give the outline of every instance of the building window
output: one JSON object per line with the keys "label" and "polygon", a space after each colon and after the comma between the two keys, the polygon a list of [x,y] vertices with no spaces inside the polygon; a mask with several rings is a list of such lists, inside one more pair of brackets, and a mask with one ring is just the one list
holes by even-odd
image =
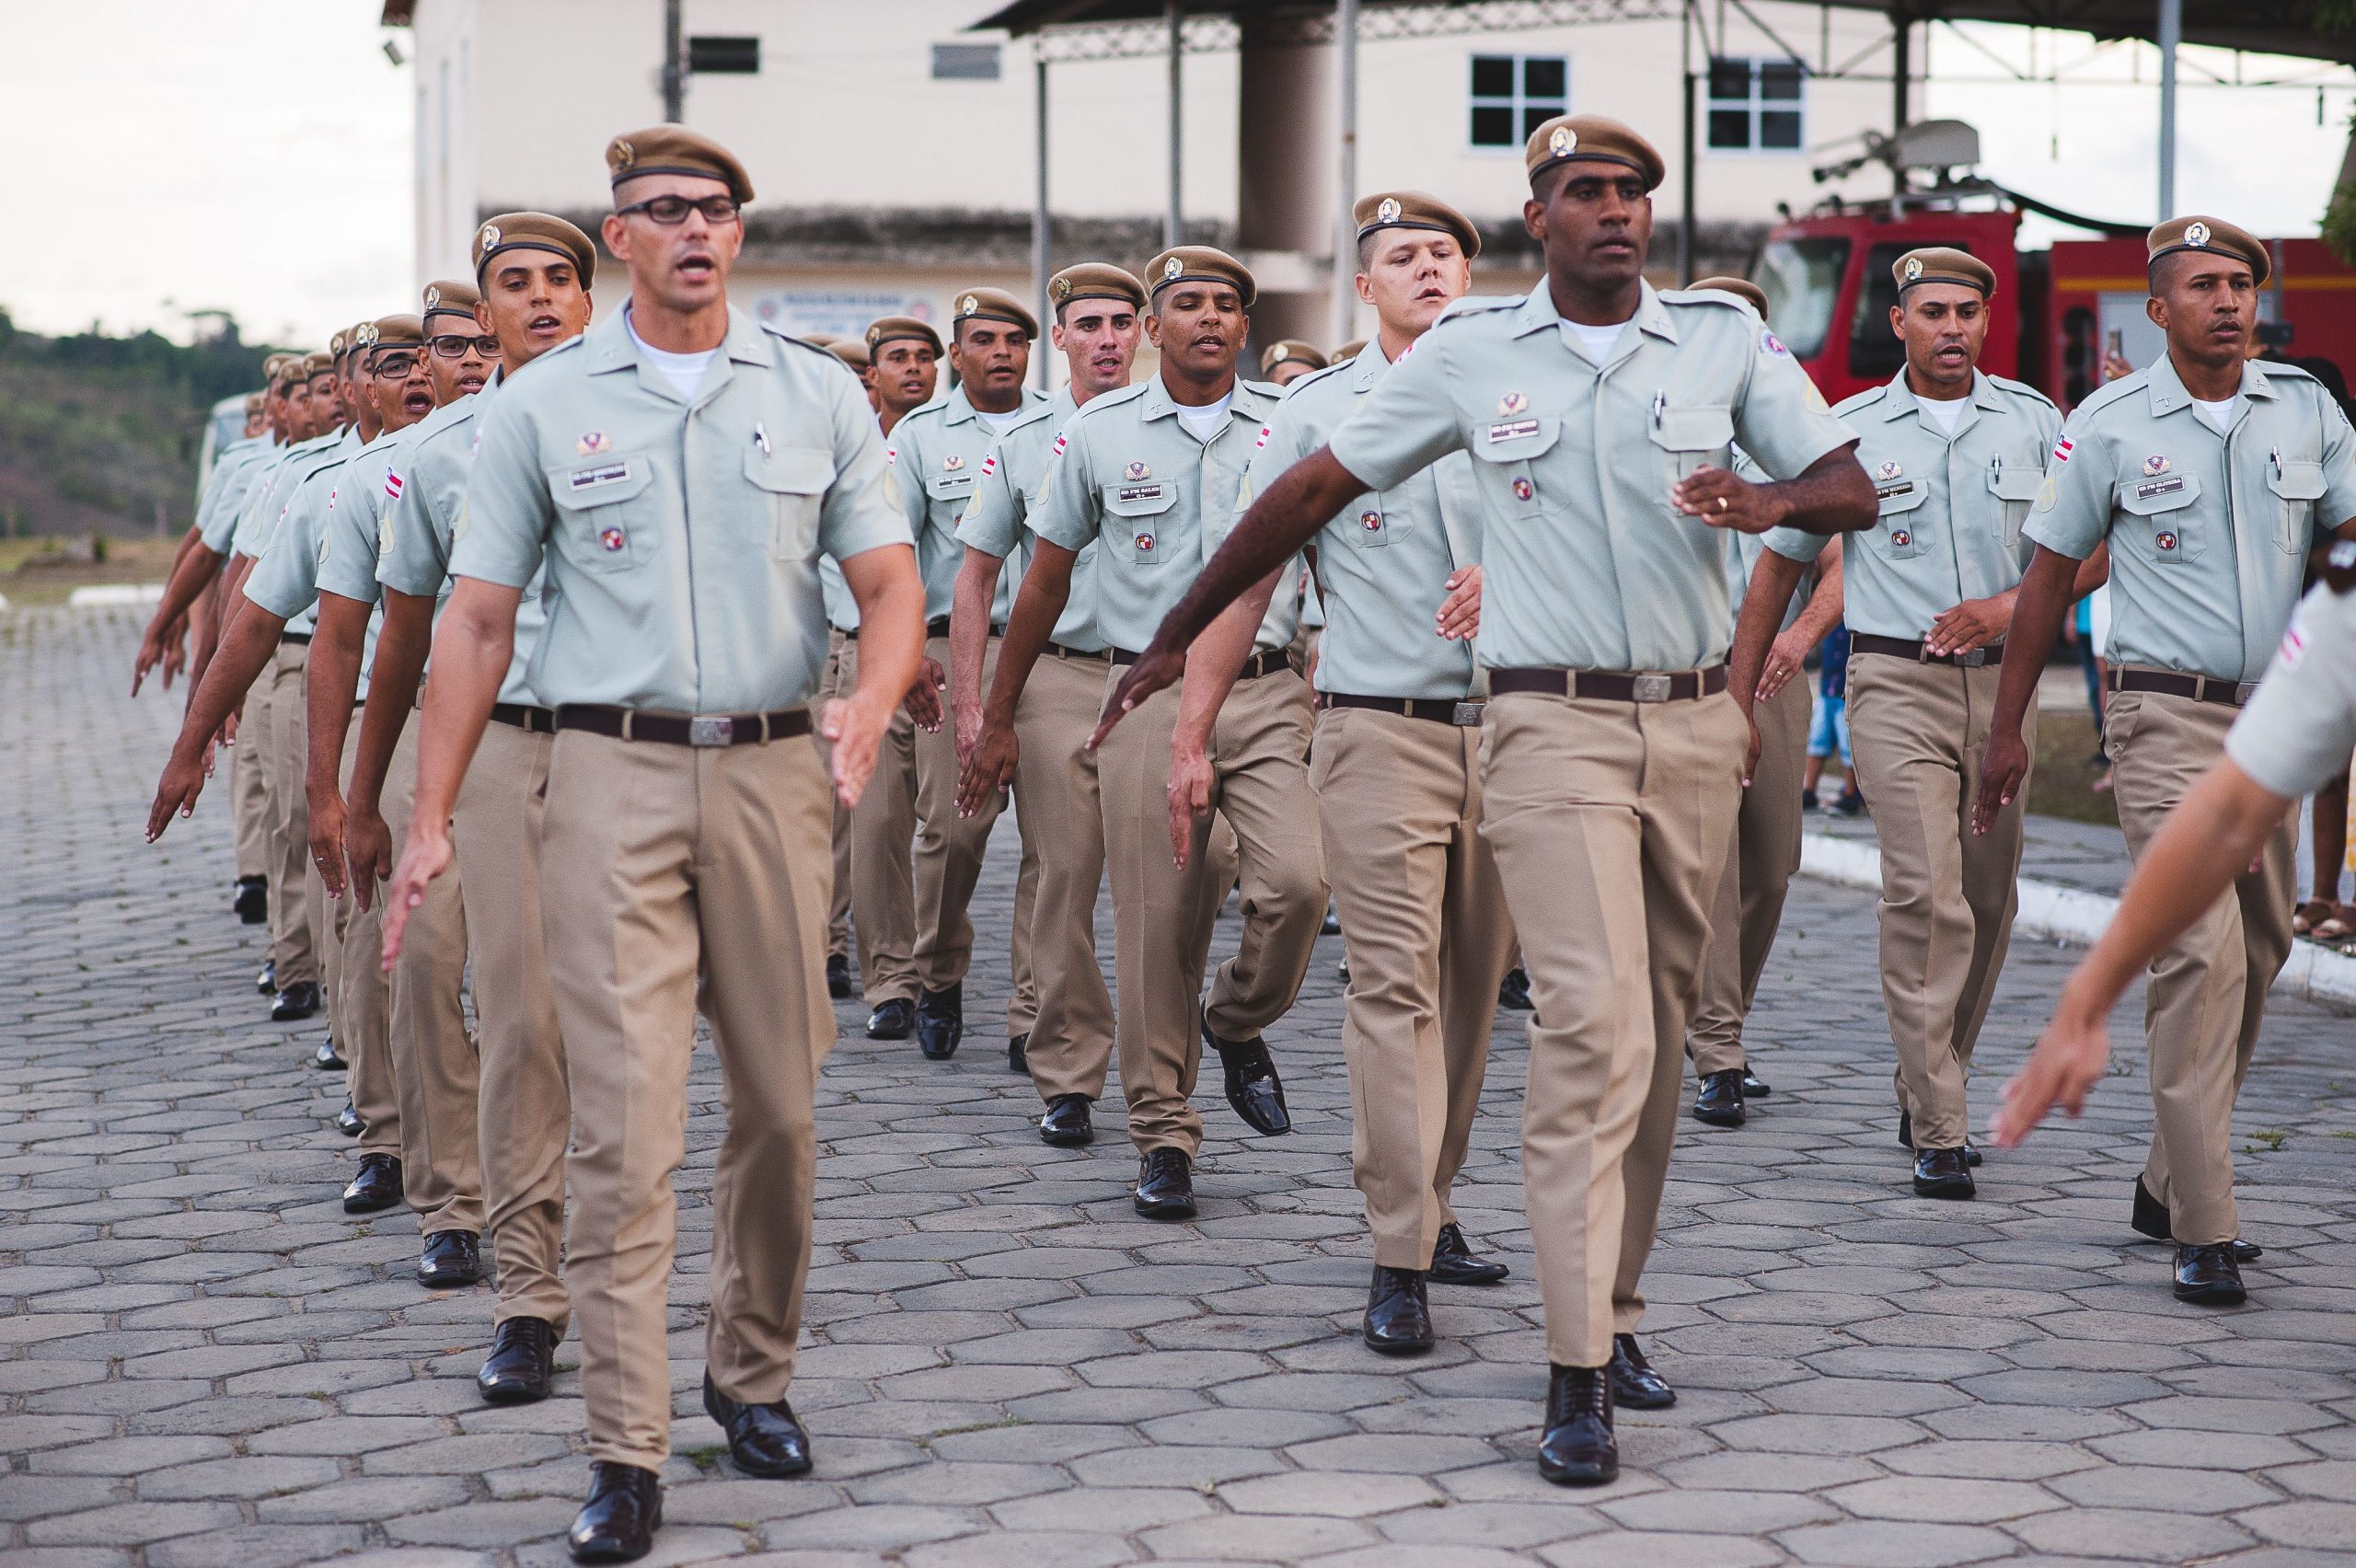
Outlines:
{"label": "building window", "polygon": [[1519,150],[1534,129],[1550,119],[1568,112],[1568,59],[1559,55],[1474,54],[1470,59],[1470,144],[1475,148]]}
{"label": "building window", "polygon": [[1000,76],[1000,46],[995,43],[937,42],[930,45],[930,76],[937,80],[998,80]]}
{"label": "building window", "polygon": [[1797,152],[1803,149],[1803,98],[1805,69],[1796,59],[1718,58],[1711,60],[1708,78],[1707,146],[1716,151]]}
{"label": "building window", "polygon": [[687,40],[687,70],[693,74],[722,74],[757,75],[760,69],[760,40],[758,37],[718,36],[690,36]]}

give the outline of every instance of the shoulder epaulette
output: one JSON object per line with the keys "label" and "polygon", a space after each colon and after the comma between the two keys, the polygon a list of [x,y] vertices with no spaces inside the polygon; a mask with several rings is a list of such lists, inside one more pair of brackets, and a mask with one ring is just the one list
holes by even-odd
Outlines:
{"label": "shoulder epaulette", "polygon": [[1992,384],[2010,393],[2026,397],[2059,411],[2058,408],[2047,395],[2033,386],[2012,378],[1992,375],[1987,377]]}
{"label": "shoulder epaulette", "polygon": [[1354,368],[1357,361],[1353,358],[1340,361],[1295,379],[1280,390],[1283,397],[1289,398],[1312,384],[1331,379],[1338,373]]}
{"label": "shoulder epaulette", "polygon": [[1144,395],[1150,384],[1149,379],[1131,383],[1128,386],[1098,394],[1079,408],[1071,422],[1076,423],[1080,420],[1093,417],[1103,410],[1135,400]]}
{"label": "shoulder epaulette", "polygon": [[1709,306],[1731,308],[1740,313],[1757,316],[1748,302],[1732,294],[1714,289],[1680,289],[1657,292],[1657,297],[1667,305]]}
{"label": "shoulder epaulette", "polygon": [[1877,405],[1888,394],[1888,384],[1884,383],[1854,394],[1832,408],[1831,411],[1836,418],[1851,412]]}

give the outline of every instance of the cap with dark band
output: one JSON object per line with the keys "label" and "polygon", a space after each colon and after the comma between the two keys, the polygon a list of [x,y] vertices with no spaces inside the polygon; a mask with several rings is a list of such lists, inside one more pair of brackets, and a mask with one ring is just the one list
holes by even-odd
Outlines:
{"label": "cap with dark band", "polygon": [[1921,284],[1940,283],[1972,288],[1985,299],[1994,297],[1998,279],[1991,267],[1967,252],[1954,248],[1935,247],[1911,250],[1893,262],[1892,274],[1901,298],[1909,288]]}
{"label": "cap with dark band", "polygon": [[477,230],[472,248],[474,271],[479,286],[492,258],[508,251],[527,248],[549,251],[572,260],[584,287],[595,279],[596,248],[584,231],[562,218],[540,212],[525,211],[502,213],[485,221]]}
{"label": "cap with dark band", "polygon": [[1747,279],[1729,276],[1714,276],[1697,280],[1686,287],[1690,290],[1712,290],[1734,294],[1748,303],[1763,317],[1767,309],[1767,297],[1763,290]]}
{"label": "cap with dark band", "polygon": [[908,340],[925,342],[938,356],[942,351],[941,341],[934,329],[927,323],[913,317],[893,316],[880,318],[871,323],[865,331],[864,341],[872,356],[884,343],[896,340]]}
{"label": "cap with dark band", "polygon": [[1138,311],[1145,308],[1146,292],[1142,284],[1124,268],[1103,262],[1083,262],[1066,269],[1050,279],[1047,293],[1050,306],[1057,310],[1078,299],[1097,298],[1123,301]]}
{"label": "cap with dark band", "polygon": [[[475,307],[480,296],[474,285],[464,282],[445,280],[430,283],[422,293],[422,318],[429,336],[437,331],[476,330]],[[464,329],[436,328],[434,318],[438,317],[454,317],[467,324]]]}
{"label": "cap with dark band", "polygon": [[1330,363],[1322,351],[1305,341],[1297,340],[1282,340],[1268,346],[1263,352],[1260,368],[1263,376],[1272,375],[1278,365],[1288,363],[1305,364],[1313,370],[1325,368]]}
{"label": "cap with dark band", "polygon": [[863,372],[871,368],[872,361],[864,345],[854,340],[838,340],[826,345],[827,350],[855,372]]}
{"label": "cap with dark band", "polygon": [[1009,293],[995,288],[973,288],[961,292],[956,297],[951,325],[953,338],[956,333],[959,325],[969,318],[994,319],[1021,327],[1028,338],[1035,339],[1038,334],[1037,323],[1032,313]]}
{"label": "cap with dark band", "polygon": [[2147,267],[2165,255],[2185,251],[2200,251],[2242,260],[2253,269],[2255,285],[2263,286],[2270,278],[2271,261],[2266,245],[2240,227],[2212,217],[2192,216],[2173,220],[2153,228],[2147,236]]}
{"label": "cap with dark band", "polygon": [[1161,252],[1147,265],[1146,282],[1155,296],[1166,288],[1183,282],[1197,282],[1229,285],[1237,290],[1242,307],[1249,309],[1256,298],[1256,283],[1248,269],[1239,259],[1213,247],[1182,246]]}
{"label": "cap with dark band", "polygon": [[838,335],[826,332],[819,331],[795,334],[803,341],[817,347],[829,348],[843,340]]}
{"label": "cap with dark band", "polygon": [[1549,119],[1530,134],[1525,146],[1526,173],[1533,184],[1541,172],[1565,161],[1592,161],[1625,167],[1641,174],[1647,192],[1658,187],[1665,178],[1665,165],[1657,148],[1631,128],[1616,121],[1595,115],[1568,115]]}
{"label": "cap with dark band", "polygon": [[755,193],[747,173],[737,158],[716,142],[676,124],[664,124],[615,137],[606,150],[606,160],[614,188],[634,179],[664,174],[714,179],[724,182],[738,203],[752,202]]}
{"label": "cap with dark band", "polygon": [[1334,363],[1354,359],[1367,348],[1368,339],[1359,339],[1344,343],[1335,349],[1331,357]]}
{"label": "cap with dark band", "polygon": [[303,362],[303,372],[306,379],[314,378],[320,375],[332,373],[336,367],[336,359],[324,352],[307,354]]}
{"label": "cap with dark band", "polygon": [[426,335],[422,317],[410,314],[397,314],[379,318],[372,324],[371,348],[379,351],[396,348],[415,348],[423,346]]}
{"label": "cap with dark band", "polygon": [[350,344],[350,329],[343,329],[337,331],[330,336],[327,352],[330,359],[341,361]]}
{"label": "cap with dark band", "polygon": [[1468,218],[1438,199],[1420,192],[1403,190],[1370,194],[1358,200],[1354,208],[1354,220],[1359,240],[1382,228],[1406,228],[1435,230],[1454,236],[1469,259],[1480,255],[1479,233]]}

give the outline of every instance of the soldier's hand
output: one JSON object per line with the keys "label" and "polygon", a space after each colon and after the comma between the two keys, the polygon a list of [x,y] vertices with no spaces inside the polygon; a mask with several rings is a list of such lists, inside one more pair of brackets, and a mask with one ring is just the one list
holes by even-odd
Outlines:
{"label": "soldier's hand", "polygon": [[210,745],[202,748],[202,758],[183,746],[176,745],[162,775],[147,823],[145,839],[151,844],[160,837],[175,814],[184,818],[191,814],[209,770]]}
{"label": "soldier's hand", "polygon": [[1812,645],[1804,632],[1793,628],[1778,635],[1773,641],[1763,660],[1755,693],[1756,701],[1772,700],[1804,667],[1804,661]]}
{"label": "soldier's hand", "polygon": [[167,659],[166,628],[151,625],[144,635],[135,656],[131,695],[136,697],[146,675]]}
{"label": "soldier's hand", "polygon": [[961,775],[970,760],[983,730],[983,713],[979,705],[961,701],[953,704],[953,745]]}
{"label": "soldier's hand", "polygon": [[962,763],[956,801],[959,817],[970,817],[1013,779],[1019,759],[1019,743],[1011,725],[983,720],[969,756]]}
{"label": "soldier's hand", "polygon": [[386,895],[382,938],[381,966],[388,974],[398,960],[410,916],[423,904],[431,882],[449,868],[455,856],[445,829],[421,819],[413,823],[398,867]]}
{"label": "soldier's hand", "polygon": [[1167,796],[1170,832],[1174,863],[1183,869],[1187,863],[1196,819],[1209,809],[1213,773],[1206,753],[1199,747],[1173,741]]}
{"label": "soldier's hand", "polygon": [[929,732],[937,732],[944,716],[940,694],[946,686],[946,678],[939,663],[929,657],[922,657],[918,673],[903,699],[903,706],[918,727]]}
{"label": "soldier's hand", "polygon": [[310,854],[329,897],[340,900],[345,884],[345,805],[339,792],[330,790],[310,796],[306,806]]}
{"label": "soldier's hand", "polygon": [[388,825],[378,811],[363,804],[349,809],[345,829],[345,852],[352,881],[352,890],[359,908],[364,912],[372,908],[378,894],[378,884],[386,881],[392,873],[392,847]]}
{"label": "soldier's hand", "polygon": [[2024,742],[2018,733],[1992,732],[1982,761],[1981,780],[1972,809],[1971,827],[1974,835],[1983,835],[1992,830],[2001,812],[2012,802],[2024,783],[2030,760]]}
{"label": "soldier's hand", "polygon": [[2018,1073],[2002,1089],[2000,1107],[1990,1126],[1992,1141],[2000,1147],[2018,1147],[2057,1103],[2072,1118],[2080,1116],[2091,1088],[2105,1075],[2110,1053],[2106,1021],[2100,1018],[2064,1023],[2063,1012],[2058,1012]]}
{"label": "soldier's hand", "polygon": [[167,642],[161,670],[164,688],[168,692],[176,676],[185,672],[190,662],[185,639],[185,622],[176,624],[173,634]]}
{"label": "soldier's hand", "polygon": [[2000,639],[2008,628],[2011,617],[2009,603],[2000,596],[1965,601],[1938,615],[1924,639],[1927,650],[1935,655],[1948,656],[1969,652]]}
{"label": "soldier's hand", "polygon": [[1478,633],[1482,596],[1483,572],[1480,565],[1476,564],[1458,569],[1447,580],[1448,594],[1437,615],[1437,630],[1441,639],[1471,641]]}
{"label": "soldier's hand", "polygon": [[1165,648],[1158,636],[1117,683],[1093,732],[1086,743],[1087,750],[1097,750],[1119,720],[1155,693],[1177,683],[1184,675],[1185,650]]}
{"label": "soldier's hand", "polygon": [[1753,535],[1766,532],[1783,522],[1782,510],[1768,486],[1752,484],[1722,468],[1704,467],[1673,487],[1669,499],[1680,511],[1715,526]]}
{"label": "soldier's hand", "polygon": [[832,744],[830,767],[836,795],[846,809],[854,808],[872,776],[882,740],[893,718],[890,707],[853,698],[831,699],[823,706],[819,718],[820,732]]}

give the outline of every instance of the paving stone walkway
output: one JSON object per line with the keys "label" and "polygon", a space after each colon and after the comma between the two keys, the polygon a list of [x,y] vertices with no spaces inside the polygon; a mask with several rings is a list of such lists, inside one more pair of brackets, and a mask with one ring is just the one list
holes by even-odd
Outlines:
{"label": "paving stone walkway", "polygon": [[[1011,863],[999,857],[983,886],[976,1039],[947,1066],[858,1037],[853,1008],[822,1082],[817,1244],[796,1403],[814,1434],[817,1476],[791,1483],[736,1478],[698,1405],[710,1160],[722,1130],[717,1070],[699,1052],[671,1327],[679,1419],[658,1562],[1082,1564],[1185,1561],[1413,1564],[1958,1564],[1990,1560],[2346,1562],[2356,1543],[2356,1026],[2300,1005],[2273,1011],[2236,1126],[2246,1233],[2268,1248],[2245,1309],[2194,1312],[2169,1299],[2164,1254],[2125,1227],[2148,1111],[2134,1040],[2085,1121],[1987,1161],[1974,1205],[1914,1200],[1894,1135],[1867,896],[1801,883],[1754,1022],[1755,1063],[1776,1092],[1743,1131],[1683,1130],[1645,1330],[1679,1406],[1620,1419],[1626,1474],[1602,1492],[1560,1493],[1533,1471],[1544,1359],[1515,1149],[1526,1049],[1519,1017],[1503,1020],[1460,1204],[1478,1245],[1515,1265],[1501,1287],[1433,1291],[1442,1345],[1419,1362],[1379,1360],[1354,1335],[1369,1265],[1348,1152],[1337,941],[1324,940],[1299,1007],[1274,1036],[1299,1131],[1263,1141],[1211,1101],[1198,1222],[1172,1228],[1131,1215],[1126,1143],[1054,1152],[1029,1132],[1034,1100],[996,1049]],[[179,698],[123,698],[137,611],[0,613],[0,1563],[265,1568],[300,1562],[554,1564],[586,1476],[571,1344],[556,1399],[522,1410],[482,1407],[469,1381],[488,1337],[489,1289],[432,1295],[413,1284],[414,1222],[341,1213],[352,1147],[325,1125],[342,1090],[300,1063],[318,1031],[261,1021],[253,932],[231,922],[223,791],[152,849],[138,836]],[[2072,955],[2017,947],[1982,1052],[1981,1116],[2041,1019]]]}

